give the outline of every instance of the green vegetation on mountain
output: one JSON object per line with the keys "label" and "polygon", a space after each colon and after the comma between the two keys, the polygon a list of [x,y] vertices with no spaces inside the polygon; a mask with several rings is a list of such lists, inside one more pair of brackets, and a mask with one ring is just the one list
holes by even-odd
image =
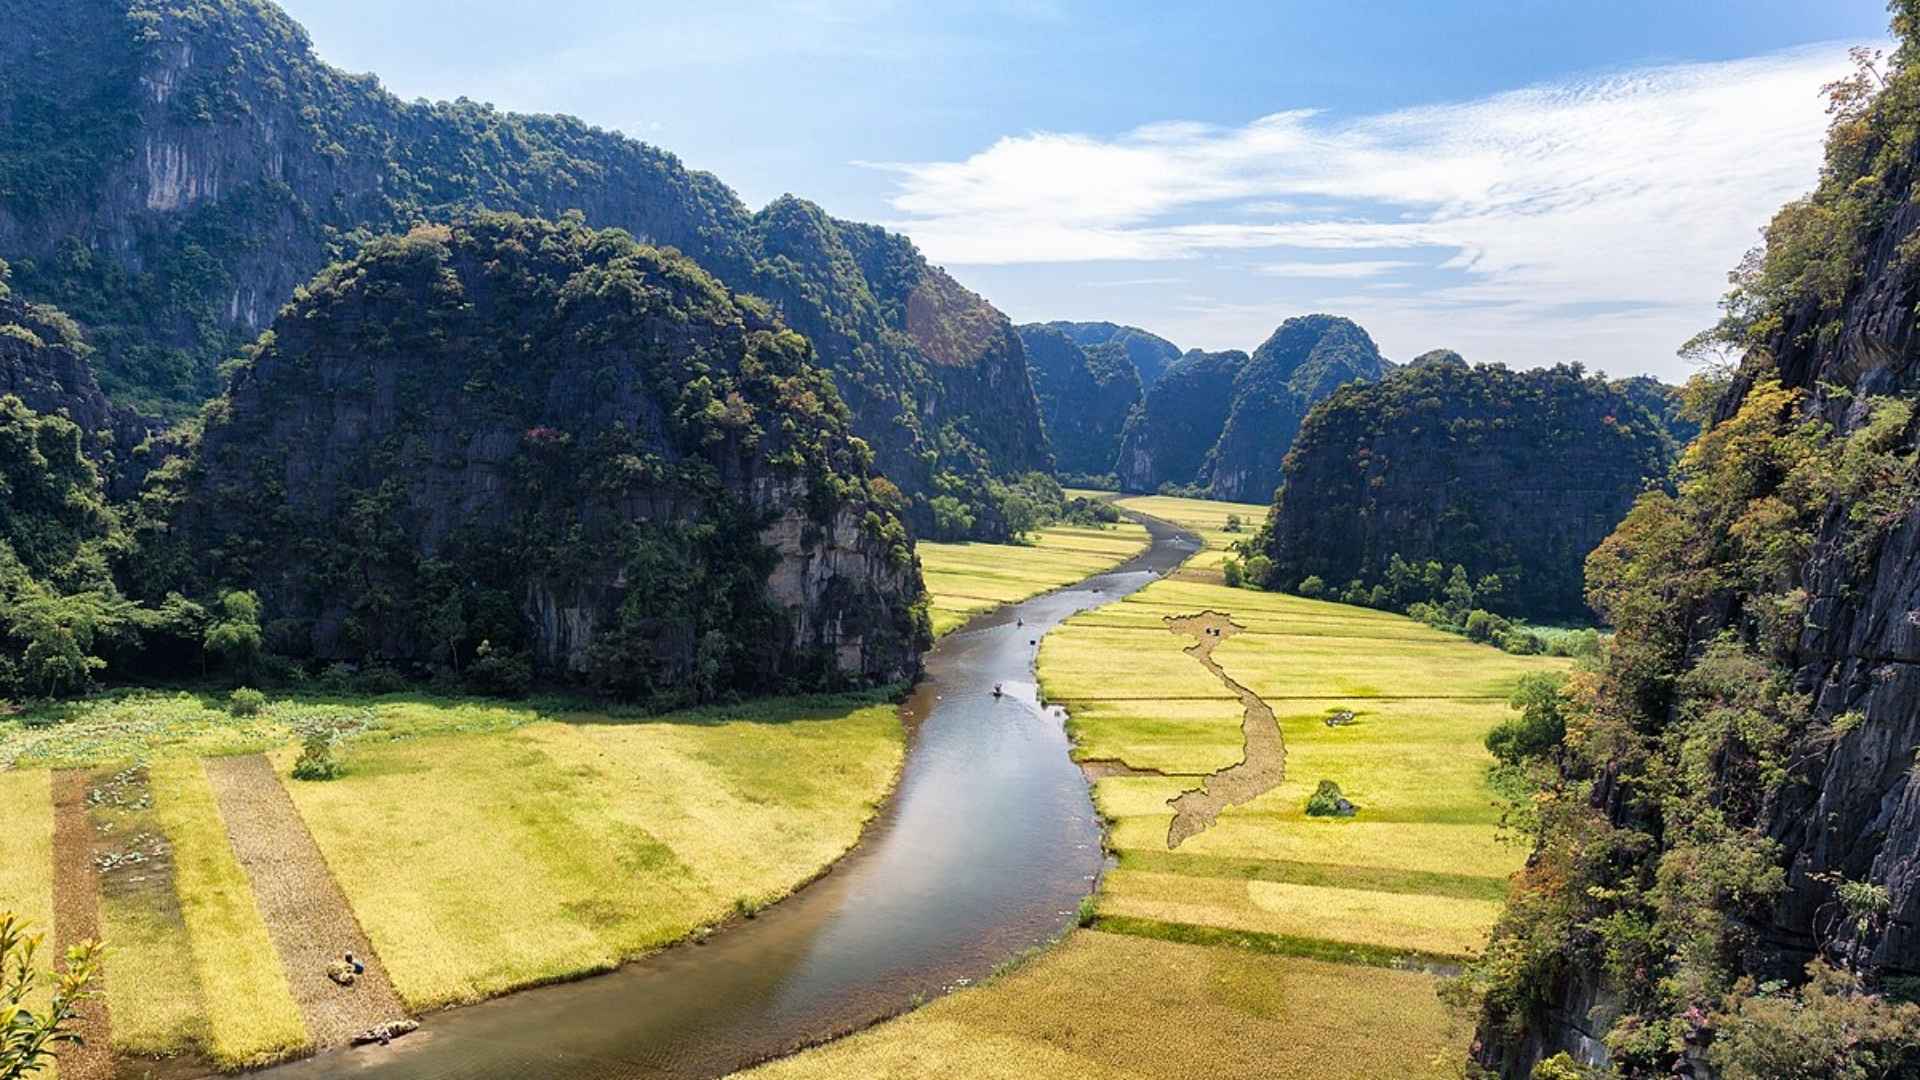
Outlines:
{"label": "green vegetation on mountain", "polygon": [[1908,1077],[1920,1066],[1920,1007],[1911,1004],[1920,957],[1913,762],[1920,745],[1920,695],[1912,603],[1920,571],[1920,456],[1916,446],[1915,240],[1920,223],[1920,3],[1894,0],[1892,29],[1900,44],[1888,71],[1864,53],[1858,73],[1829,87],[1832,121],[1819,187],[1781,209],[1735,275],[1724,320],[1707,338],[1745,353],[1714,402],[1705,428],[1680,460],[1675,491],[1647,493],[1587,562],[1588,597],[1618,631],[1601,663],[1576,675],[1565,697],[1565,737],[1533,765],[1536,851],[1514,889],[1498,935],[1469,982],[1484,1007],[1479,1061],[1521,1077],[1542,1057],[1630,1078],[1710,1072],[1730,1080],[1789,1076]]}
{"label": "green vegetation on mountain", "polygon": [[1182,356],[1179,347],[1143,329],[1106,322],[1077,322],[1057,321],[1043,325],[1065,335],[1076,344],[1089,351],[1104,348],[1119,349],[1137,372],[1140,384],[1149,388]]}
{"label": "green vegetation on mountain", "polygon": [[814,345],[883,469],[908,495],[908,513],[925,531],[936,528],[930,500],[943,495],[970,506],[974,535],[1005,536],[987,486],[992,477],[1045,466],[1039,418],[1026,404],[1023,351],[1005,318],[923,259],[904,237],[831,218],[810,203],[786,196],[753,214],[715,177],[687,170],[672,155],[567,117],[510,115],[473,100],[403,103],[369,77],[346,74],[318,61],[303,30],[267,0],[0,0],[0,21],[17,29],[0,44],[0,255],[13,262],[19,291],[67,309],[89,332],[102,384],[113,399],[171,419],[188,415],[219,389],[218,367],[264,329],[298,286],[327,264],[353,255],[373,237],[482,208],[552,218],[577,208],[596,226],[619,226],[650,243],[675,247],[735,289],[761,296]]}
{"label": "green vegetation on mountain", "polygon": [[1141,379],[1120,348],[1110,344],[1084,349],[1064,334],[1046,325],[1030,324],[1018,328],[1027,354],[1033,387],[1059,473],[1095,477],[1110,472],[1119,449],[1120,435],[1129,415],[1141,400]]}
{"label": "green vegetation on mountain", "polygon": [[1385,371],[1384,361],[1369,335],[1351,320],[1329,315],[1310,315],[1286,320],[1251,356],[1235,375],[1229,414],[1194,482],[1216,498],[1234,501],[1265,501],[1271,499],[1281,480],[1283,460],[1308,410],[1346,383],[1379,378]]}
{"label": "green vegetation on mountain", "polygon": [[198,595],[240,587],[257,593],[266,648],[300,660],[437,666],[452,672],[524,669],[584,679],[622,696],[707,698],[721,692],[907,675],[927,631],[916,566],[895,488],[871,474],[871,456],[804,339],[779,325],[762,303],[730,293],[687,259],[610,232],[491,214],[368,243],[359,257],[322,272],[235,371],[230,391],[206,411],[196,447],[161,479],[175,502],[169,529],[144,539],[148,581]]}
{"label": "green vegetation on mountain", "polygon": [[1286,461],[1285,484],[1258,546],[1273,563],[1264,583],[1280,589],[1313,591],[1406,611],[1414,603],[1459,605],[1461,620],[1474,608],[1533,618],[1580,618],[1585,611],[1581,573],[1585,557],[1623,517],[1646,485],[1663,480],[1671,462],[1670,442],[1661,423],[1602,379],[1569,365],[1518,373],[1492,365],[1421,364],[1397,370],[1383,380],[1343,386],[1309,415]]}
{"label": "green vegetation on mountain", "polygon": [[1124,491],[1153,492],[1163,487],[1190,485],[1217,439],[1229,412],[1235,376],[1249,359],[1240,351],[1208,353],[1193,349],[1172,366],[1148,390],[1140,407],[1127,420],[1114,470]]}

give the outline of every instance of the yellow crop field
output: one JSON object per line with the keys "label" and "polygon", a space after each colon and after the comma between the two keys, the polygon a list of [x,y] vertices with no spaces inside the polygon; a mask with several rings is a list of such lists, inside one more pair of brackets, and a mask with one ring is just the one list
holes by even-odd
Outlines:
{"label": "yellow crop field", "polygon": [[1104,526],[1055,525],[1035,532],[1029,545],[921,542],[918,546],[931,603],[935,634],[943,634],[963,624],[975,614],[1065,586],[1118,565],[1144,550],[1150,541],[1145,528],[1130,521]]}
{"label": "yellow crop field", "polygon": [[1042,1076],[1055,1080],[1127,1080],[1183,1076],[1236,1080],[1304,1080],[1332,1076],[1369,1080],[1459,1077],[1468,1033],[1448,1016],[1433,990],[1438,979],[1416,972],[1352,966],[1081,930],[1054,949],[984,986],[950,995],[908,1015],[847,1039],[743,1074],[756,1080],[839,1080],[952,1076],[1001,1080]]}
{"label": "yellow crop field", "polygon": [[829,699],[817,702],[772,702],[640,722],[575,714],[483,738],[368,736],[349,745],[345,777],[320,784],[287,778],[292,748],[273,755],[289,792],[405,1003],[414,1010],[477,999],[509,989],[605,969],[743,909],[757,908],[785,894],[853,845],[893,782],[905,745],[894,706]]}

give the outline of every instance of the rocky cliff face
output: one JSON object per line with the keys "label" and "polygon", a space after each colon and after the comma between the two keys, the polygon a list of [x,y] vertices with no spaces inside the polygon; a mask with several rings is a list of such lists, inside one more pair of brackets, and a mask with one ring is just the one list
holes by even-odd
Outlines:
{"label": "rocky cliff face", "polygon": [[1284,483],[1266,538],[1276,584],[1287,589],[1313,574],[1337,589],[1356,579],[1368,587],[1383,582],[1392,558],[1464,566],[1472,581],[1497,574],[1504,585],[1494,609],[1534,617],[1581,616],[1585,611],[1581,570],[1588,553],[1615,527],[1645,487],[1665,477],[1672,451],[1657,421],[1601,380],[1569,367],[1518,373],[1494,366],[1423,364],[1400,369],[1379,382],[1345,385],[1310,414],[1286,460]]}
{"label": "rocky cliff face", "polygon": [[114,399],[179,416],[215,392],[215,366],[268,326],[302,281],[378,233],[480,207],[552,217],[577,209],[595,226],[619,226],[646,242],[676,247],[733,287],[770,299],[786,323],[811,338],[887,474],[917,500],[911,513],[929,525],[923,497],[937,474],[976,502],[983,535],[1002,527],[984,494],[987,476],[1045,466],[1045,447],[1017,335],[997,311],[925,261],[905,238],[831,218],[809,203],[787,197],[754,214],[714,177],[687,170],[671,155],[566,117],[507,115],[475,102],[401,103],[370,77],[347,75],[318,61],[303,30],[265,0],[0,0],[0,21],[16,30],[0,39],[0,254],[14,261],[19,291],[70,310],[96,343],[102,384]]}
{"label": "rocky cliff face", "polygon": [[257,589],[273,647],[304,659],[460,665],[503,650],[526,654],[551,677],[579,678],[635,695],[696,688],[752,690],[901,678],[914,670],[927,636],[917,564],[898,514],[807,341],[782,327],[762,303],[732,294],[689,261],[610,232],[489,215],[369,243],[357,259],[328,269],[281,315],[211,412],[185,477],[176,540],[199,585]]}
{"label": "rocky cliff face", "polygon": [[[1645,500],[1589,563],[1589,586],[1621,627],[1608,661],[1580,690],[1557,797],[1542,804],[1548,824],[1491,952],[1522,979],[1496,979],[1477,1056],[1509,1077],[1525,1077],[1539,1058],[1561,1051],[1629,1076],[1746,1074],[1909,1076],[1920,1031],[1890,1003],[1911,994],[1899,981],[1920,974],[1920,651],[1920,345],[1914,330],[1920,278],[1911,254],[1920,230],[1919,72],[1920,7],[1896,3],[1894,25],[1903,42],[1893,70],[1839,93],[1820,187],[1773,218],[1766,247],[1736,274],[1721,335],[1748,350],[1711,421],[1682,459],[1677,495]],[[1625,964],[1604,961],[1605,927],[1633,925],[1645,947]],[[1813,958],[1838,975],[1822,990],[1801,987]],[[1773,1047],[1787,1067],[1754,1068],[1754,1047]],[[1584,864],[1563,852],[1606,852]]]}
{"label": "rocky cliff face", "polygon": [[1031,324],[1018,328],[1029,360],[1031,378],[1054,455],[1056,468],[1065,474],[1100,475],[1111,471],[1118,451],[1121,433],[1129,415],[1141,400],[1140,378],[1121,346],[1112,343],[1084,350],[1064,334],[1045,325]]}
{"label": "rocky cliff face", "polygon": [[1380,378],[1386,366],[1370,336],[1350,320],[1324,314],[1287,319],[1254,353],[1236,375],[1228,417],[1196,480],[1217,499],[1268,503],[1281,481],[1282,463],[1308,410],[1346,382]]}
{"label": "rocky cliff face", "polygon": [[1193,481],[1218,437],[1228,415],[1235,377],[1249,358],[1238,350],[1214,353],[1192,350],[1155,382],[1124,427],[1114,467],[1124,491],[1153,492],[1163,484],[1187,485]]}
{"label": "rocky cliff face", "polygon": [[1079,322],[1055,321],[1044,325],[1065,335],[1075,344],[1089,350],[1107,346],[1119,347],[1135,369],[1143,389],[1150,387],[1183,355],[1176,345],[1147,331],[1134,327],[1105,322]]}

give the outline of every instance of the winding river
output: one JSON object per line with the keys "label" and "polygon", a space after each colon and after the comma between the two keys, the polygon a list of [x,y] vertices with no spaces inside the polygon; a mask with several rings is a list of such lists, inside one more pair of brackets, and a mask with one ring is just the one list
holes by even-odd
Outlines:
{"label": "winding river", "polygon": [[1007,958],[1060,934],[1103,867],[1099,825],[1082,772],[1070,760],[1060,712],[1038,704],[1033,671],[1037,640],[1065,618],[1132,592],[1177,566],[1198,548],[1197,538],[1157,519],[1141,519],[1152,535],[1151,548],[1124,565],[1069,587],[982,616],[941,640],[926,657],[926,675],[902,709],[912,737],[897,791],[856,848],[822,878],[760,914],[695,945],[676,946],[591,979],[532,990],[424,1017],[419,1031],[388,1046],[338,1051],[265,1071],[275,1080],[346,1076],[418,1080],[541,1076],[558,1080],[717,1076],[874,1023],[919,1001],[983,978]]}

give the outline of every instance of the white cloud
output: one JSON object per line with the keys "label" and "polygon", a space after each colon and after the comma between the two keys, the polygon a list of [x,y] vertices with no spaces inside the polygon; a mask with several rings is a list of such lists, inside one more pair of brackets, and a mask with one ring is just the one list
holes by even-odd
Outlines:
{"label": "white cloud", "polygon": [[[1328,254],[1435,248],[1418,265],[1367,257],[1326,262],[1284,258],[1256,268],[1261,275],[1284,280],[1397,278],[1421,284],[1416,295],[1354,296],[1348,313],[1381,333],[1483,339],[1497,352],[1505,340],[1549,347],[1557,331],[1615,370],[1676,369],[1668,359],[1679,340],[1712,320],[1726,274],[1780,203],[1808,189],[1816,178],[1826,120],[1818,89],[1847,68],[1844,46],[1830,44],[1737,61],[1651,67],[1584,81],[1525,88],[1478,100],[1345,119],[1307,108],[1278,112],[1236,127],[1187,122],[1150,124],[1113,138],[1047,131],[1007,137],[961,161],[876,164],[896,176],[896,223],[940,263],[981,265],[1113,261],[1221,260],[1233,252],[1296,249]],[[1251,312],[1237,319],[1215,311],[1207,324],[1234,339],[1185,341],[1214,347],[1257,341],[1284,311]],[[1519,364],[1571,357],[1484,355]],[[1570,305],[1604,308],[1605,315],[1568,313]],[[1332,310],[1334,298],[1313,297],[1314,306]]]}
{"label": "white cloud", "polygon": [[1420,265],[1413,262],[1401,260],[1358,260],[1324,262],[1292,261],[1258,264],[1252,268],[1255,273],[1270,277],[1314,279],[1353,279],[1372,278]]}

